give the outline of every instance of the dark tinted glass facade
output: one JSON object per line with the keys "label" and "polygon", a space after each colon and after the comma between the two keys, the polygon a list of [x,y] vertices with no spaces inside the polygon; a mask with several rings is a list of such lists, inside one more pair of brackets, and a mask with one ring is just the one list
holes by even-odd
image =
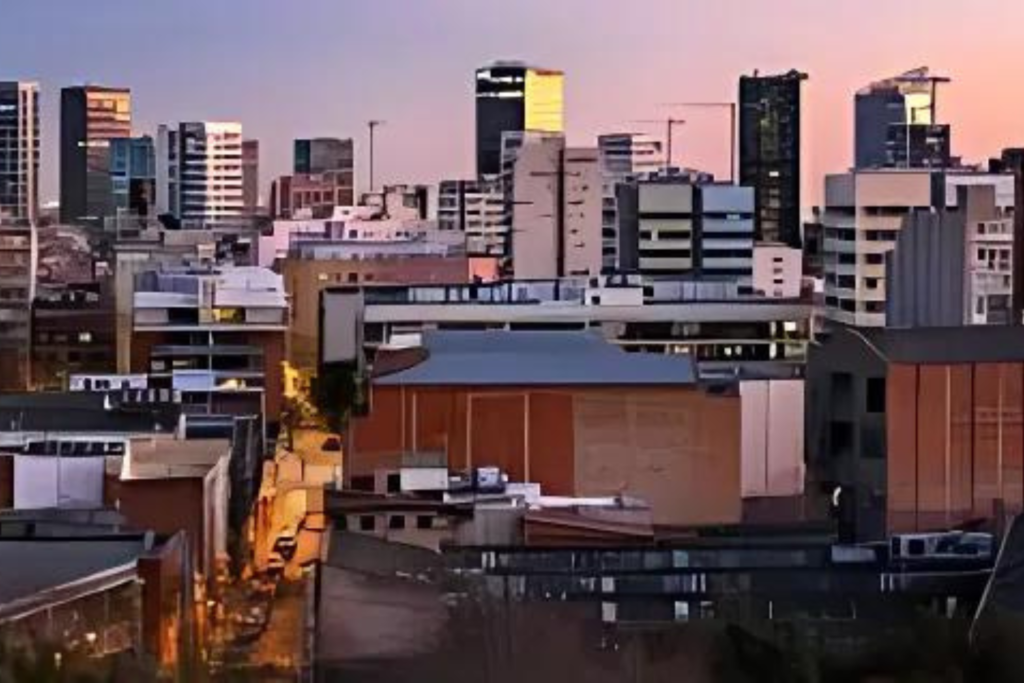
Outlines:
{"label": "dark tinted glass facade", "polygon": [[110,174],[110,139],[131,137],[130,91],[94,86],[63,88],[61,103],[61,167],[60,200],[62,222],[74,224],[98,223],[113,213],[114,202]]}
{"label": "dark tinted glass facade", "polygon": [[319,174],[337,171],[345,171],[350,172],[354,170],[354,144],[352,139],[317,138],[296,140],[294,146],[294,174]]}
{"label": "dark tinted glass facade", "polygon": [[740,81],[740,184],[756,188],[755,234],[759,240],[783,242],[795,247],[800,247],[801,185],[801,84],[807,75],[794,71],[782,75],[742,77]]}
{"label": "dark tinted glass facade", "polygon": [[503,132],[522,131],[526,127],[525,86],[527,69],[521,66],[496,66],[476,71],[476,118],[477,166],[478,176],[498,175],[501,171],[501,140]]}

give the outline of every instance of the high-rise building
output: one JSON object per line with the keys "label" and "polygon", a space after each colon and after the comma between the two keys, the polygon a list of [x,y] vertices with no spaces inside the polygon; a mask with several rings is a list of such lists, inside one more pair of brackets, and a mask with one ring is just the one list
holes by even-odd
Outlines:
{"label": "high-rise building", "polygon": [[157,204],[159,214],[170,214],[183,221],[195,222],[211,225],[221,221],[232,221],[244,217],[242,127],[240,123],[228,122],[186,122],[175,127],[159,126],[156,148]]}
{"label": "high-rise building", "polygon": [[505,133],[503,181],[505,186],[507,255],[511,257],[511,271],[516,279],[539,279],[598,275],[601,270],[601,225],[602,205],[599,155],[597,149],[566,148],[564,138],[561,134],[527,133]]}
{"label": "high-rise building", "polygon": [[950,166],[950,127],[935,122],[936,92],[937,85],[949,81],[945,78],[932,76],[928,68],[924,67],[897,76],[870,84],[858,92],[855,99],[855,163],[857,168],[908,168],[931,167],[943,168]]}
{"label": "high-rise building", "polygon": [[142,218],[155,217],[156,187],[155,160],[155,147],[153,139],[148,135],[136,138],[118,138],[110,141],[110,170],[114,213],[119,216],[128,216]]}
{"label": "high-rise building", "polygon": [[708,280],[736,282],[743,290],[752,287],[754,235],[754,192],[752,188],[716,183],[707,175],[658,177],[618,185],[619,214],[620,268],[654,278],[686,276]]}
{"label": "high-rise building", "polygon": [[35,82],[0,82],[0,219],[23,221],[34,224],[38,217],[38,177],[40,145],[38,87]]}
{"label": "high-rise building", "polygon": [[273,182],[271,188],[270,213],[275,219],[293,219],[304,215],[316,219],[323,219],[332,215],[336,207],[347,207],[356,204],[351,172],[330,171],[317,174],[299,174],[282,176]]}
{"label": "high-rise building", "polygon": [[5,224],[4,220],[0,219],[0,300],[0,391],[25,390],[30,384],[31,310],[35,294],[38,245],[36,228],[26,222],[21,221]]}
{"label": "high-rise building", "polygon": [[807,75],[794,70],[780,76],[741,76],[739,92],[739,128],[740,184],[754,188],[756,195],[755,233],[758,240],[780,242],[796,247],[800,247],[801,205],[801,88]]}
{"label": "high-rise building", "polygon": [[603,192],[602,247],[603,267],[612,270],[618,268],[618,222],[616,196],[616,187],[619,183],[631,181],[645,174],[657,172],[664,164],[661,142],[652,139],[644,134],[623,133],[602,135],[598,139],[598,147],[600,154]]}
{"label": "high-rise building", "polygon": [[354,144],[353,139],[320,138],[298,139],[294,141],[294,174],[319,174],[337,171],[353,173],[354,169]]}
{"label": "high-rise building", "polygon": [[250,216],[255,215],[260,207],[259,186],[259,154],[260,146],[258,140],[244,140],[242,144],[243,199],[245,214]]}
{"label": "high-rise building", "polygon": [[560,71],[532,67],[520,62],[499,61],[476,71],[476,133],[478,177],[495,176],[501,172],[502,156],[502,137],[505,133],[526,131],[560,133],[564,131],[564,74]]}
{"label": "high-rise building", "polygon": [[61,220],[65,223],[99,223],[105,218],[113,214],[113,198],[110,173],[110,139],[132,137],[131,96],[129,89],[87,85],[62,89],[61,109],[60,200]]}

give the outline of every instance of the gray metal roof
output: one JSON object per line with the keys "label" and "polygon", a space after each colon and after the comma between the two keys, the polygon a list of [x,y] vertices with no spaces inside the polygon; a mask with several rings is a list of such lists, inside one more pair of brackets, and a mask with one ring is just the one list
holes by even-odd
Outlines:
{"label": "gray metal roof", "polygon": [[897,329],[866,329],[838,328],[853,336],[858,336],[889,362],[902,363],[950,363],[989,362],[1024,362],[1024,326],[963,326],[961,327]]}
{"label": "gray metal roof", "polygon": [[374,382],[381,386],[452,385],[556,386],[561,385],[636,385],[669,386],[688,385],[696,382],[693,360],[686,356],[677,356],[627,353],[594,334],[581,332],[488,331],[439,331],[424,333],[423,344],[428,353],[427,359],[412,368],[379,378]]}

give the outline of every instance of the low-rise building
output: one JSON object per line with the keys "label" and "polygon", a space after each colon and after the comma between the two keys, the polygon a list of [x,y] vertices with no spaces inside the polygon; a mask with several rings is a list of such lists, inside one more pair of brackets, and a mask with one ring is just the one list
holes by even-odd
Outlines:
{"label": "low-rise building", "polygon": [[589,333],[538,332],[437,332],[424,335],[421,354],[411,354],[412,364],[371,379],[368,416],[356,418],[350,426],[344,469],[346,483],[388,469],[399,470],[405,453],[443,452],[448,467],[466,470],[481,467],[496,467],[514,482],[535,482],[552,495],[581,496],[633,495],[650,504],[655,523],[693,525],[737,522],[741,519],[740,458],[740,398],[733,392],[712,392],[697,383],[695,364],[688,358],[627,354]]}
{"label": "low-rise building", "polygon": [[321,302],[320,362],[324,364],[371,361],[378,348],[402,345],[410,337],[430,330],[596,330],[611,342],[633,351],[689,354],[701,363],[701,373],[734,376],[736,369],[748,364],[768,363],[791,368],[802,365],[815,326],[813,305],[807,300],[773,299],[740,294],[735,283],[690,282],[679,280],[643,283],[638,276],[611,276],[586,280],[571,279],[528,282],[505,281],[486,283],[397,286],[338,286],[325,289]]}
{"label": "low-rise building", "polygon": [[890,533],[929,531],[953,528],[969,521],[1000,528],[1007,518],[1024,510],[1024,466],[1020,416],[1024,409],[1024,330],[1014,326],[964,326],[952,328],[865,330],[838,327],[825,342],[812,348],[808,362],[806,436],[810,477],[825,495],[834,496],[839,519],[858,538],[878,541]]}
{"label": "low-rise building", "polygon": [[273,428],[280,418],[283,389],[283,366],[288,320],[288,307],[281,276],[259,267],[168,268],[140,273],[135,279],[131,356],[132,372],[148,374],[153,387],[172,389],[181,393],[183,406],[190,413],[225,416],[257,415]]}

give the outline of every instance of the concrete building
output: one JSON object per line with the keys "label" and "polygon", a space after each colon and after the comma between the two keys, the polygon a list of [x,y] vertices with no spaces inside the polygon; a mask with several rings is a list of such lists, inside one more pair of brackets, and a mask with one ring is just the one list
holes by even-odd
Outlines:
{"label": "concrete building", "polygon": [[174,126],[160,125],[156,145],[157,210],[159,214],[169,214],[180,220],[212,225],[241,219],[246,216],[243,192],[242,124],[226,122],[187,122]]}
{"label": "concrete building", "polygon": [[935,123],[935,91],[937,84],[949,80],[941,77],[933,77],[926,66],[895,77],[872,83],[858,92],[855,99],[855,166],[859,169],[882,168],[945,168],[950,166],[950,126]]}
{"label": "concrete building", "polygon": [[564,74],[560,71],[532,67],[520,62],[499,61],[476,70],[476,141],[478,178],[498,176],[502,171],[502,136],[507,133],[530,131],[560,133],[564,132]]}
{"label": "concrete building", "polygon": [[0,81],[0,220],[24,221],[34,225],[39,219],[39,192],[38,183],[40,147],[39,106],[38,83],[18,81]]}
{"label": "concrete building", "polygon": [[802,203],[801,199],[802,167],[801,159],[802,147],[802,83],[809,77],[795,70],[777,76],[742,76],[739,87],[739,181],[741,185],[754,188],[756,196],[755,236],[760,241],[781,242],[794,247],[801,245]]}
{"label": "concrete building", "polygon": [[113,214],[118,217],[147,219],[156,217],[156,153],[154,140],[149,136],[134,138],[118,138],[110,141],[110,172],[113,197]]}
{"label": "concrete building", "polygon": [[740,401],[736,395],[709,392],[698,385],[691,359],[627,354],[588,333],[532,332],[436,332],[424,337],[426,359],[372,380],[369,416],[355,419],[351,426],[344,470],[346,481],[387,468],[400,469],[402,453],[444,453],[449,468],[496,467],[514,482],[536,482],[552,496],[635,496],[649,503],[654,523],[688,525],[736,523],[741,519],[740,470]]}
{"label": "concrete building", "polygon": [[1013,218],[997,208],[994,187],[975,185],[959,188],[957,208],[926,212],[916,211],[907,216],[893,251],[888,254],[886,274],[889,285],[886,310],[886,324],[890,327],[944,327],[977,324],[1010,324],[1014,269],[1013,259],[1014,247]]}
{"label": "concrete building", "polygon": [[352,178],[355,168],[354,140],[350,139],[324,138],[314,138],[312,139],[298,139],[294,141],[293,170],[294,175],[316,175],[334,172],[349,174],[349,185],[354,186]]}
{"label": "concrete building", "polygon": [[739,368],[771,365],[782,371],[802,365],[814,326],[814,308],[809,301],[772,299],[739,295],[736,284],[671,281],[643,283],[639,277],[613,276],[586,281],[572,280],[409,286],[332,287],[324,291],[321,301],[321,365],[372,362],[379,349],[408,345],[409,339],[431,330],[599,330],[607,340],[631,351],[688,354],[699,360],[702,376],[734,376]]}
{"label": "concrete building", "polygon": [[61,95],[60,192],[61,222],[68,224],[88,223],[102,225],[103,219],[113,214],[113,204],[110,171],[110,140],[118,138],[131,138],[132,132],[131,96],[128,89],[87,85],[64,88]]}
{"label": "concrete building", "polygon": [[131,356],[132,372],[149,374],[152,386],[180,391],[186,412],[216,416],[261,416],[271,427],[279,421],[283,392],[283,368],[288,318],[288,307],[281,277],[269,270],[255,267],[185,268],[154,270],[136,275]]}
{"label": "concrete building", "polygon": [[888,330],[837,328],[823,344],[812,347],[808,364],[806,437],[810,478],[824,495],[835,496],[840,522],[857,539],[879,540],[891,533],[921,532],[950,529],[969,521],[998,529],[1024,508],[1024,488],[1020,415],[1024,409],[1024,331],[1018,326],[963,326],[954,328],[928,328]]}
{"label": "concrete building", "polygon": [[445,180],[439,184],[438,215],[439,229],[443,231],[460,232],[465,235],[467,253],[476,257],[501,257],[504,244],[505,197],[499,182],[467,180]]}
{"label": "concrete building", "polygon": [[597,149],[566,148],[562,135],[526,133],[521,135],[506,134],[505,142],[503,185],[505,189],[509,250],[505,253],[511,257],[511,271],[516,279],[545,279],[599,274],[602,268],[601,239],[602,203],[599,158]]}
{"label": "concrete building", "polygon": [[913,209],[928,211],[933,207],[956,207],[958,188],[971,185],[992,185],[996,186],[995,201],[998,210],[1007,211],[1014,205],[1013,178],[1011,174],[995,174],[961,171],[937,172],[927,169],[871,169],[826,176],[825,205],[821,218],[824,239],[822,256],[825,279],[826,316],[838,322],[858,326],[878,327],[885,325],[886,288],[885,257],[894,247],[905,218]]}
{"label": "concrete building", "polygon": [[380,190],[365,192],[361,195],[359,205],[376,209],[382,217],[398,220],[432,220],[436,215],[436,207],[431,204],[433,198],[430,186],[421,185],[396,184],[383,186]]}
{"label": "concrete building", "polygon": [[598,138],[598,145],[601,167],[603,208],[602,231],[603,244],[602,248],[603,266],[607,271],[619,269],[618,260],[619,241],[618,234],[618,216],[616,192],[616,186],[620,183],[635,181],[641,177],[656,172],[664,166],[664,156],[661,143],[644,134],[630,133],[600,135]]}
{"label": "concrete building", "polygon": [[779,244],[762,243],[754,245],[753,254],[753,263],[752,288],[754,294],[774,298],[796,299],[801,296],[803,285],[803,251]]}
{"label": "concrete building", "polygon": [[[320,291],[339,285],[362,286],[469,282],[470,269],[468,259],[460,240],[441,240],[460,234],[438,231],[433,222],[382,220],[373,208],[356,207],[350,210],[338,209],[331,220],[275,222],[275,235],[260,237],[261,265],[274,265],[282,275],[291,306],[289,329],[289,360],[296,367],[311,371],[317,367],[320,323],[319,307]],[[273,254],[276,258],[263,260]]]}
{"label": "concrete building", "polygon": [[752,280],[755,213],[755,194],[752,188],[703,182],[704,178],[691,178],[683,176],[652,179],[618,185],[619,248],[619,268],[652,278],[685,276],[718,281],[732,280],[749,289]]}
{"label": "concrete building", "polygon": [[244,214],[251,216],[256,215],[261,207],[260,187],[260,147],[259,140],[242,140],[242,158],[243,198]]}
{"label": "concrete building", "polygon": [[[781,501],[797,502],[797,510],[805,489],[805,456],[804,439],[805,387],[803,379],[743,379],[738,383],[741,402],[741,426],[742,446],[741,487],[745,510],[745,519]],[[778,509],[784,505],[774,505]]]}

